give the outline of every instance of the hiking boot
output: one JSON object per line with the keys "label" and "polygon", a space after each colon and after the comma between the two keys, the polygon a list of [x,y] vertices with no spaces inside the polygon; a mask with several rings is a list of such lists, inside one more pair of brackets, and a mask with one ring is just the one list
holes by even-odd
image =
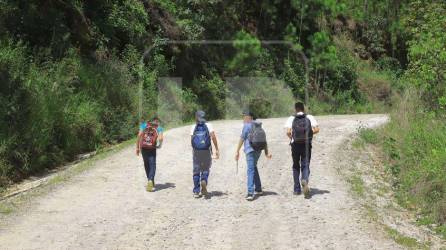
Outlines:
{"label": "hiking boot", "polygon": [[253,201],[254,199],[254,194],[249,194],[246,196],[246,200],[249,201]]}
{"label": "hiking boot", "polygon": [[195,193],[193,194],[194,198],[200,198],[201,197],[199,193]]}
{"label": "hiking boot", "polygon": [[147,192],[153,192],[154,188],[154,184],[152,180],[149,180],[146,187]]}
{"label": "hiking boot", "polygon": [[302,180],[302,184],[304,196],[306,199],[310,198],[310,188],[308,184],[308,181],[306,180]]}
{"label": "hiking boot", "polygon": [[208,195],[207,188],[207,184],[205,180],[202,180],[201,183],[201,193],[203,196],[207,196]]}
{"label": "hiking boot", "polygon": [[257,196],[263,195],[263,191],[256,191],[253,193]]}

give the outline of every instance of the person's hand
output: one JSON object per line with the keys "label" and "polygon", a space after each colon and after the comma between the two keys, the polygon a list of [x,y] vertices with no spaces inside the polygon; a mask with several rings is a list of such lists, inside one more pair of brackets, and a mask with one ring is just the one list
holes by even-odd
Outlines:
{"label": "person's hand", "polygon": [[216,159],[219,159],[220,158],[220,154],[218,149],[216,152]]}
{"label": "person's hand", "polygon": [[272,159],[272,154],[270,153],[266,154],[265,155],[268,160]]}
{"label": "person's hand", "polygon": [[235,159],[237,162],[239,160],[240,156],[239,152],[236,152]]}
{"label": "person's hand", "polygon": [[136,155],[139,156],[140,152],[139,148],[137,148],[136,151]]}

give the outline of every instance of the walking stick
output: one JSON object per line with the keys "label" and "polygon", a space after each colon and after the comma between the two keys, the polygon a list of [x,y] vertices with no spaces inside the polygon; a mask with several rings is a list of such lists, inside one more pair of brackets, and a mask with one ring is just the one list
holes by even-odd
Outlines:
{"label": "walking stick", "polygon": [[238,175],[238,159],[236,162],[236,175]]}

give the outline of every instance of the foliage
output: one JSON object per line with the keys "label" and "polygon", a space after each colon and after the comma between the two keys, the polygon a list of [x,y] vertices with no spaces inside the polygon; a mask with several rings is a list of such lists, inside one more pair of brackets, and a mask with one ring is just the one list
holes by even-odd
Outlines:
{"label": "foliage", "polygon": [[[349,15],[351,5],[356,13],[364,10],[354,1],[319,0],[315,1],[297,0],[262,1],[254,5],[245,1],[199,0],[180,1],[160,0],[149,1],[133,0],[99,0],[95,1],[73,0],[66,1],[0,0],[0,115],[2,119],[0,135],[0,186],[73,159],[79,154],[130,138],[135,134],[139,122],[157,113],[164,122],[175,125],[191,120],[197,108],[205,109],[211,119],[238,118],[242,109],[249,107],[261,117],[288,116],[292,111],[292,103],[297,99],[305,99],[306,75],[310,84],[308,91],[311,111],[317,113],[374,112],[383,100],[371,98],[361,85],[361,77],[353,52],[334,41],[333,23],[341,16]],[[383,69],[403,67],[404,50],[393,43],[387,44],[388,37],[403,44],[398,13],[385,12],[387,5],[375,0],[369,0],[371,8],[362,15],[368,25],[357,25],[368,29],[352,34],[380,59],[376,64]],[[233,43],[211,44],[165,44],[164,40],[233,40]],[[266,44],[263,40],[281,40],[291,42],[294,46]],[[372,10],[378,13],[376,22],[369,17]],[[301,52],[308,61],[308,72],[306,72]]]}
{"label": "foliage", "polygon": [[432,112],[424,112],[419,106],[424,102],[420,99],[419,90],[413,88],[406,91],[402,98],[395,102],[396,106],[392,113],[390,122],[385,126],[376,130],[360,129],[359,134],[363,142],[374,144],[382,149],[386,158],[385,162],[389,174],[393,176],[393,184],[398,201],[406,207],[417,210],[422,216],[421,221],[428,226],[437,225],[433,229],[445,236],[443,229],[446,223],[446,211],[445,207],[446,195],[446,179],[444,174],[446,170],[446,136],[444,118]]}
{"label": "foliage", "polygon": [[413,1],[410,5],[406,15],[404,19],[404,23],[411,36],[409,43],[410,48],[408,54],[410,61],[408,68],[405,75],[405,79],[412,84],[422,89],[425,100],[429,105],[432,111],[442,109],[443,112],[446,107],[446,50],[445,46],[446,42],[446,28],[444,24],[446,21],[446,3],[442,2],[434,2],[426,5],[425,1]]}

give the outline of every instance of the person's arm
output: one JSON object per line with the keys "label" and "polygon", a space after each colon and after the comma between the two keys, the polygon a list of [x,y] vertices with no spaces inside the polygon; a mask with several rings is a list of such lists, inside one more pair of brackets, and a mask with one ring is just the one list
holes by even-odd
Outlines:
{"label": "person's arm", "polygon": [[219,159],[220,154],[219,153],[219,149],[216,135],[214,131],[212,132],[211,133],[211,138],[214,145],[216,155],[216,159]]}
{"label": "person's arm", "polygon": [[140,140],[141,142],[143,132],[141,131],[139,131],[137,136],[136,145],[136,155],[139,156],[140,150]]}
{"label": "person's arm", "polygon": [[319,124],[318,123],[314,117],[315,116],[311,116],[310,114],[309,118],[312,125],[313,135],[314,135],[320,132]]}
{"label": "person's arm", "polygon": [[162,147],[164,137],[163,132],[160,132],[158,136],[158,143],[157,148],[161,148],[161,145]]}
{"label": "person's arm", "polygon": [[266,144],[265,149],[265,155],[267,159],[271,159],[272,158],[272,154],[270,153],[269,152],[268,148],[268,144]]}
{"label": "person's arm", "polygon": [[292,119],[293,119],[295,118],[289,117],[285,124],[286,134],[291,141],[292,138]]}
{"label": "person's arm", "polygon": [[240,156],[239,152],[242,146],[243,146],[244,140],[243,138],[240,138],[239,143],[238,143],[235,156],[235,160],[238,161]]}
{"label": "person's arm", "polygon": [[287,128],[287,132],[286,133],[289,139],[291,140],[292,138],[292,128]]}

